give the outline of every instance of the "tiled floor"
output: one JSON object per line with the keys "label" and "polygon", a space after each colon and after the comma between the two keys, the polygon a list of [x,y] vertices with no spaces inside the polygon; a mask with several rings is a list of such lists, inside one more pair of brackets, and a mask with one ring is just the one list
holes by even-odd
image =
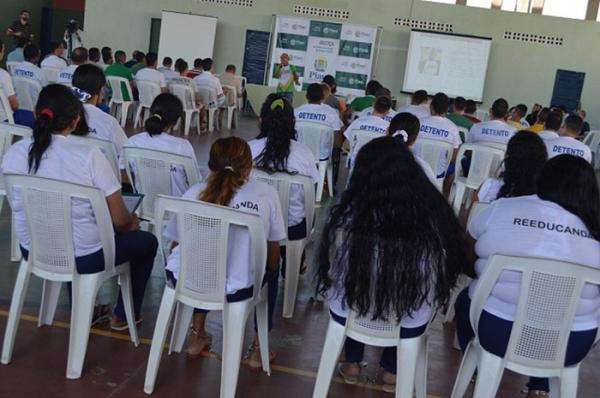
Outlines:
{"label": "tiled floor", "polygon": [[[64,289],[55,325],[37,329],[36,318],[41,289],[40,279],[32,278],[17,338],[12,361],[9,365],[0,365],[0,398],[40,397],[53,398],[86,397],[127,398],[144,397],[143,384],[150,341],[164,283],[160,270],[155,270],[148,287],[144,307],[144,322],[140,329],[142,344],[136,348],[129,342],[126,334],[111,333],[104,325],[92,330],[82,377],[78,380],[65,379],[69,310]],[[271,346],[278,354],[270,377],[260,372],[252,372],[246,366],[241,367],[237,391],[237,397],[282,397],[291,398],[311,396],[329,315],[325,306],[311,299],[311,276],[302,277],[294,318],[286,321],[277,315],[275,328],[271,334]],[[215,336],[211,356],[191,361],[183,354],[163,355],[153,397],[197,396],[202,397],[218,397],[220,375],[221,327],[220,312],[209,314],[209,331]],[[460,362],[460,354],[452,348],[453,325],[444,325],[437,318],[430,329],[428,392],[435,397],[448,397]],[[18,264],[9,262],[8,249],[9,229],[8,206],[4,206],[0,219],[0,331],[3,335],[9,304]],[[378,348],[367,349],[363,383],[353,386],[346,385],[336,378],[330,390],[330,397],[389,397],[393,395],[382,392],[372,380],[376,377]],[[597,397],[600,390],[600,354],[595,350],[585,361],[581,370],[579,397]],[[525,377],[506,372],[498,397],[519,397],[525,382]],[[191,137],[201,165],[207,161],[209,145],[219,134],[214,132],[211,136]],[[256,119],[242,118],[239,129],[231,133],[249,139],[257,134]],[[114,286],[106,286],[99,297],[103,302],[114,299]],[[327,207],[332,200],[325,200],[318,212],[318,225],[323,224]],[[247,342],[252,336],[252,330],[248,326],[246,336]],[[313,251],[313,243],[308,250],[309,264]],[[315,241],[319,240],[318,227]]]}

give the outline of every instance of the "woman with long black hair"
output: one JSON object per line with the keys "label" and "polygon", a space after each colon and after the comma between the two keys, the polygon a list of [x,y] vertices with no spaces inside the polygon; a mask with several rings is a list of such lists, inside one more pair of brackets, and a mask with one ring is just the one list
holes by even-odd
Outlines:
{"label": "woman with long black hair", "polygon": [[[359,151],[350,181],[338,204],[334,206],[324,230],[319,252],[319,268],[317,278],[317,292],[327,297],[332,318],[344,325],[350,308],[362,315],[371,314],[374,318],[400,322],[402,328],[400,338],[416,337],[424,333],[434,308],[445,305],[465,260],[463,232],[451,208],[437,189],[429,181],[422,169],[404,143],[392,137],[382,137],[369,142]],[[347,337],[345,345],[345,361],[337,367],[347,383],[356,383],[361,371],[360,363],[363,358],[364,345]],[[384,388],[391,390],[395,389],[396,348],[385,348],[380,363],[384,370],[383,376]],[[336,247],[337,233],[343,233],[340,245]]]}

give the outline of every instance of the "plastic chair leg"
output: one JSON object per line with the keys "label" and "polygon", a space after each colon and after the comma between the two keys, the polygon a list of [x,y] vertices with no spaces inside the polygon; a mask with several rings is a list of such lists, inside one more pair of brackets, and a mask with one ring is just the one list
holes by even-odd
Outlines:
{"label": "plastic chair leg", "polygon": [[284,291],[283,314],[283,318],[293,318],[294,308],[296,299],[298,286],[299,276],[301,265],[300,263],[304,246],[305,239],[301,240],[293,241],[286,241],[286,276],[284,284]]}
{"label": "plastic chair leg", "polygon": [[21,261],[22,257],[22,255],[19,246],[19,241],[16,235],[14,214],[15,213],[11,214],[11,260],[12,262],[16,262]]}
{"label": "plastic chair leg", "polygon": [[256,305],[255,309],[256,311],[257,329],[260,348],[263,371],[264,371],[269,375],[271,374],[269,356],[268,321],[268,304],[266,294],[267,287],[266,286],[261,290],[260,301]]}
{"label": "plastic chair leg", "polygon": [[119,105],[118,108],[120,111],[121,127],[125,128],[127,120],[129,104],[125,103],[123,103]]}
{"label": "plastic chair leg", "polygon": [[43,280],[43,288],[39,314],[38,319],[38,327],[45,325],[52,325],[54,318],[59,298],[62,285],[62,282],[47,280]]}
{"label": "plastic chair leg", "polygon": [[1,363],[6,364],[10,363],[15,340],[17,334],[18,326],[26,293],[27,288],[31,274],[31,269],[28,263],[22,259],[19,269],[12,296],[5,332],[1,358]]}
{"label": "plastic chair leg", "polygon": [[155,384],[161,356],[166,339],[170,321],[172,316],[176,301],[175,296],[175,290],[166,285],[162,298],[156,322],[146,370],[144,385],[144,392],[150,394],[153,392]]}
{"label": "plastic chair leg", "polygon": [[131,340],[137,348],[139,344],[139,340],[136,322],[136,317],[134,312],[132,292],[131,282],[130,265],[128,264],[123,264],[118,267],[126,267],[120,270],[119,279],[119,283],[123,300],[126,318],[128,324],[128,328]]}
{"label": "plastic chair leg", "polygon": [[81,376],[87,348],[96,295],[100,284],[97,276],[76,276],[72,284],[72,292],[73,296],[71,314],[70,334],[69,343],[66,377],[69,379],[77,379]]}
{"label": "plastic chair leg", "polygon": [[332,198],[334,197],[334,191],[333,170],[333,164],[330,162],[328,162],[327,169],[327,177],[328,187],[329,197]]}
{"label": "plastic chair leg", "polygon": [[561,390],[560,392],[561,384],[559,378],[554,377],[549,379],[549,390],[550,388],[549,394],[548,394],[550,398],[560,398],[561,396]]}
{"label": "plastic chair leg", "polygon": [[419,335],[419,337],[407,339],[400,339],[398,344],[397,353],[397,364],[396,387],[395,398],[412,398],[415,385],[415,377],[418,359],[419,356],[422,352],[423,337]]}
{"label": "plastic chair leg", "polygon": [[480,348],[479,357],[478,375],[477,378],[473,398],[484,398],[495,397],[503,374],[503,359],[495,356]]}
{"label": "plastic chair leg", "polygon": [[330,319],[329,322],[318,370],[317,376],[312,398],[326,398],[340,353],[341,353],[345,339],[345,327]]}
{"label": "plastic chair leg", "polygon": [[184,136],[189,136],[189,132],[192,118],[192,113],[191,113],[186,110],[185,112],[184,131]]}
{"label": "plastic chair leg", "polygon": [[208,130],[209,132],[213,132],[214,131],[215,119],[215,113],[216,109],[210,108],[208,110]]}
{"label": "plastic chair leg", "polygon": [[456,183],[455,186],[456,189],[454,198],[452,201],[452,205],[456,215],[458,216],[464,200],[465,190],[466,192],[466,187],[464,184],[460,184]]}
{"label": "plastic chair leg", "polygon": [[577,366],[567,367],[563,369],[560,380],[560,398],[576,398],[577,396],[578,385],[579,371],[579,365],[575,365]]}
{"label": "plastic chair leg", "polygon": [[428,353],[429,337],[426,332],[422,337],[423,339],[417,359],[416,371],[415,378],[415,394],[416,398],[427,398],[427,383],[428,361]]}
{"label": "plastic chair leg", "polygon": [[474,341],[471,341],[468,346],[464,354],[454,386],[451,394],[451,398],[463,398],[469,386],[471,380],[477,367],[478,356],[480,348],[478,343]]}
{"label": "plastic chair leg", "polygon": [[178,301],[173,322],[171,338],[169,349],[169,354],[172,352],[181,352],[186,339],[193,315],[194,308],[179,302]]}
{"label": "plastic chair leg", "polygon": [[223,344],[220,398],[235,398],[241,358],[246,319],[250,305],[250,300],[233,303],[228,303],[224,306],[223,315]]}
{"label": "plastic chair leg", "polygon": [[227,128],[230,129],[232,128],[233,116],[234,116],[235,108],[230,106],[227,108]]}
{"label": "plastic chair leg", "polygon": [[325,181],[328,162],[324,161],[318,162],[319,180],[317,186],[316,197],[315,195],[316,202],[320,202],[321,201],[324,188],[324,185]]}
{"label": "plastic chair leg", "polygon": [[135,128],[139,125],[137,124],[141,124],[141,120],[143,107],[141,105],[137,107],[137,109],[134,120],[134,128]]}

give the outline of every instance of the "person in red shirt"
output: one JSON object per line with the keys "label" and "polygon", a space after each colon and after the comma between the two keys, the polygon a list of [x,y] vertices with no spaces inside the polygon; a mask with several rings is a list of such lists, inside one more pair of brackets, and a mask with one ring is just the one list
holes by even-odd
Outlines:
{"label": "person in red shirt", "polygon": [[194,67],[192,70],[188,71],[186,77],[193,79],[204,71],[202,66],[203,60],[204,59],[198,58],[194,60]]}

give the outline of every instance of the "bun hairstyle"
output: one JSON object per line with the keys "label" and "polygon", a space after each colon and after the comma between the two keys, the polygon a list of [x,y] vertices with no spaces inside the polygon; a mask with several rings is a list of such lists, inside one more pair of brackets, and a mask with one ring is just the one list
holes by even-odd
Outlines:
{"label": "bun hairstyle", "polygon": [[216,140],[211,147],[208,164],[210,171],[206,187],[200,195],[199,200],[224,206],[228,206],[238,189],[245,183],[250,172],[253,164],[251,151],[249,145],[242,139],[238,137],[228,137]]}
{"label": "bun hairstyle", "polygon": [[70,89],[63,85],[57,84],[52,84],[43,88],[40,93],[36,105],[35,112],[36,118],[32,134],[33,142],[30,148],[28,156],[28,164],[29,172],[35,174],[39,168],[43,155],[50,145],[52,140],[52,135],[54,132],[61,131],[68,129],[82,112],[82,106],[79,100]]}
{"label": "bun hairstyle", "polygon": [[294,110],[291,104],[278,94],[270,94],[264,102],[260,112],[260,133],[257,138],[266,138],[266,146],[256,159],[256,166],[268,172],[287,172],[286,168],[287,162],[290,152],[290,141],[296,139],[295,122]]}
{"label": "bun hairstyle", "polygon": [[150,136],[158,135],[175,125],[183,112],[183,106],[179,98],[171,94],[164,93],[157,96],[151,105],[150,112],[151,116],[145,121],[145,129]]}
{"label": "bun hairstyle", "polygon": [[388,129],[389,135],[403,142],[407,146],[411,146],[417,139],[420,129],[420,122],[418,118],[410,113],[404,112],[396,115],[392,120]]}

